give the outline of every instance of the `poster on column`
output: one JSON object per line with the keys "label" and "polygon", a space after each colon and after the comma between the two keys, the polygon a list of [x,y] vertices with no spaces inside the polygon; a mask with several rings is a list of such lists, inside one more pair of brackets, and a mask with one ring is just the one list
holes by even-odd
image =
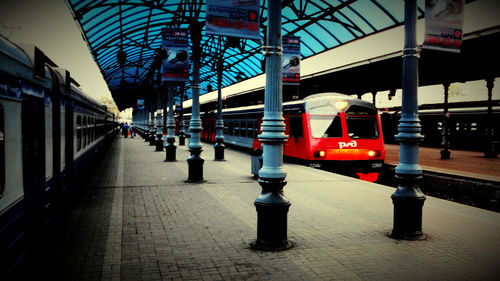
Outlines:
{"label": "poster on column", "polygon": [[138,99],[137,102],[137,109],[139,110],[143,110],[144,108],[144,99]]}
{"label": "poster on column", "polygon": [[459,53],[462,42],[462,30],[464,14],[464,0],[425,0],[425,37],[424,39],[423,48]]}
{"label": "poster on column", "polygon": [[162,81],[188,81],[189,75],[189,57],[188,34],[188,29],[180,29],[162,28],[162,49],[165,53],[165,57],[162,61]]}
{"label": "poster on column", "polygon": [[259,17],[260,0],[207,0],[206,3],[207,18],[206,23],[206,34],[227,36],[241,38],[255,39],[260,40],[260,24]]}
{"label": "poster on column", "polygon": [[283,53],[282,60],[283,85],[299,85],[300,79],[300,37],[283,37],[282,42]]}

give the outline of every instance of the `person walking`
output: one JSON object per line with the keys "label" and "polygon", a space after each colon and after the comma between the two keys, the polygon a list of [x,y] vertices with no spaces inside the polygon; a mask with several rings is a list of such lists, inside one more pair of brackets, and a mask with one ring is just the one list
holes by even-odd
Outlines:
{"label": "person walking", "polygon": [[128,136],[129,130],[129,126],[127,122],[123,125],[122,129],[122,133],[126,139]]}

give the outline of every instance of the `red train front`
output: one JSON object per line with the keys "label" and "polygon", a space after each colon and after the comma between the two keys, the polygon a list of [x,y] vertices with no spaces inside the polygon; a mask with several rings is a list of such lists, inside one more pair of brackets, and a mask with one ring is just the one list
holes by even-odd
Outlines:
{"label": "red train front", "polygon": [[[378,177],[378,172],[382,167],[385,156],[385,152],[380,119],[376,107],[368,102],[333,93],[324,93],[307,97],[303,100],[284,103],[283,110],[288,138],[284,145],[284,156],[302,160],[317,166],[345,174],[356,175],[361,179],[371,181],[376,181]],[[225,126],[224,133],[225,143],[242,147],[257,149],[261,149],[261,144],[257,139],[263,114],[263,106],[251,106],[237,109],[228,109],[223,112]],[[203,117],[204,129],[203,140],[213,142],[215,134],[212,122],[213,117]]]}

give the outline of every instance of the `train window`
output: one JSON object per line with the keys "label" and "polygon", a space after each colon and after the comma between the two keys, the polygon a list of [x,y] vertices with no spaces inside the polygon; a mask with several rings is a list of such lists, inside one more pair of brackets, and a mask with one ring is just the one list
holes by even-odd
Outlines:
{"label": "train window", "polygon": [[376,110],[360,106],[354,105],[348,109],[346,113],[347,129],[349,137],[358,139],[361,138],[366,138],[370,139],[379,137],[378,127],[376,115]]}
{"label": "train window", "polygon": [[258,137],[259,129],[259,125],[258,120],[255,120],[251,123],[253,123],[253,137],[256,138]]}
{"label": "train window", "polygon": [[234,135],[234,125],[233,121],[229,121],[228,124],[228,135]]}
{"label": "train window", "polygon": [[250,138],[255,138],[256,134],[255,133],[256,122],[253,120],[249,120],[248,123],[247,132],[247,136]]}
{"label": "train window", "polygon": [[346,116],[375,116],[377,113],[377,111],[373,109],[368,108],[356,105],[352,105],[346,112]]}
{"label": "train window", "polygon": [[346,119],[347,123],[347,129],[349,137],[358,139],[360,138],[365,139],[378,138],[379,134],[378,131],[377,120],[375,116],[371,117],[361,117],[355,116],[357,117],[349,117]]}
{"label": "train window", "polygon": [[241,129],[240,134],[242,137],[246,137],[247,135],[247,127],[248,125],[246,121],[244,120],[242,120],[241,123]]}
{"label": "train window", "polygon": [[79,151],[81,150],[82,144],[82,127],[81,129],[82,121],[82,117],[81,115],[77,115],[76,126],[76,150]]}
{"label": "train window", "polygon": [[91,129],[90,127],[91,135],[91,141],[92,143],[95,139],[95,118],[93,117],[91,117]]}
{"label": "train window", "polygon": [[289,121],[290,127],[290,137],[303,137],[302,123],[302,119],[301,116],[290,116],[290,123]]}
{"label": "train window", "polygon": [[310,123],[311,133],[313,137],[318,138],[335,138],[342,137],[342,132],[341,119],[339,115],[332,116],[330,115],[310,115]]}
{"label": "train window", "polygon": [[5,133],[4,116],[4,112],[3,107],[0,103],[0,198],[3,196],[5,187]]}
{"label": "train window", "polygon": [[87,144],[87,127],[86,129],[87,121],[87,116],[83,116],[82,130],[82,134],[83,146],[85,148]]}

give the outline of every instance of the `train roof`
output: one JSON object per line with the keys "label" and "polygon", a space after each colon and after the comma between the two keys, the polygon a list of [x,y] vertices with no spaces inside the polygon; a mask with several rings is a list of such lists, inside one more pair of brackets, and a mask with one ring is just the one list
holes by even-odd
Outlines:
{"label": "train roof", "polygon": [[[311,95],[307,97],[302,100],[299,100],[283,103],[283,111],[288,114],[295,113],[300,113],[309,112],[313,108],[324,105],[334,105],[336,101],[347,101],[350,107],[352,105],[357,105],[361,106],[366,107],[375,111],[377,110],[375,106],[372,103],[354,98],[350,96],[337,93],[321,93],[319,94]],[[264,104],[256,105],[243,107],[226,109],[222,110],[224,114],[235,115],[246,114],[259,113],[264,110]]]}
{"label": "train roof", "polygon": [[[106,106],[101,104],[93,98],[84,93],[77,82],[71,77],[68,70],[59,67],[38,48],[35,45],[14,43],[4,36],[0,34],[0,72],[5,73],[0,81],[1,84],[7,83],[8,89],[3,89],[7,96],[17,98],[21,98],[21,94],[26,94],[39,97],[44,97],[45,93],[44,89],[54,90],[54,87],[58,87],[59,92],[75,101],[101,111],[106,111]],[[52,80],[57,78],[57,82]]]}

